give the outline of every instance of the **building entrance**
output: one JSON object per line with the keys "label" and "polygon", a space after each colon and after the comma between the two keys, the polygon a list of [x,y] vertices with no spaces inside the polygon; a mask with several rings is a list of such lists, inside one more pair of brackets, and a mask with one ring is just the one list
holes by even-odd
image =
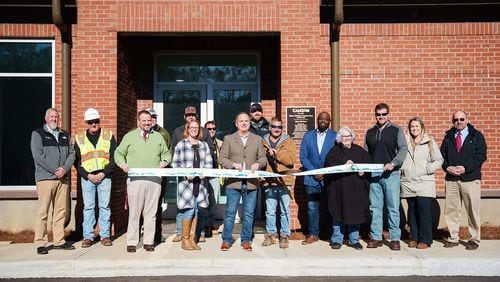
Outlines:
{"label": "building entrance", "polygon": [[[222,140],[225,135],[233,133],[235,129],[234,119],[238,112],[247,112],[252,103],[260,101],[260,84],[258,64],[258,54],[172,54],[159,54],[155,56],[155,84],[154,107],[159,116],[158,123],[165,128],[172,134],[176,128],[184,123],[184,109],[188,106],[196,107],[202,126],[208,121],[215,120],[217,124],[217,138]],[[167,191],[163,201],[167,204],[175,204],[177,196],[177,181],[175,177],[168,178]],[[220,205],[225,203],[225,190],[222,186],[219,195],[215,195]]]}

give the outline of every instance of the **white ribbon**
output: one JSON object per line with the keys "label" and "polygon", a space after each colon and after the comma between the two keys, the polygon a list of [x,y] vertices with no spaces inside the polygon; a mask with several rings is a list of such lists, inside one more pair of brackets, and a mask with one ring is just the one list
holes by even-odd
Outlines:
{"label": "white ribbon", "polygon": [[359,172],[383,172],[383,164],[346,164],[344,165],[334,166],[285,175],[269,172],[259,170],[254,172],[249,170],[221,169],[193,168],[131,168],[128,174],[129,177],[152,176],[178,176],[182,177],[193,176],[214,177],[237,178],[245,179],[252,178],[285,177],[288,176],[299,176],[336,173]]}

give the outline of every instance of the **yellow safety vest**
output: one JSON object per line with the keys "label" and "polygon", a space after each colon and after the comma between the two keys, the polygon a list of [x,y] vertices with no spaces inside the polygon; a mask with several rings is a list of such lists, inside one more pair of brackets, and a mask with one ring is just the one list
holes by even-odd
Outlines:
{"label": "yellow safety vest", "polygon": [[99,170],[103,170],[110,161],[110,149],[112,134],[112,132],[107,130],[101,129],[101,131],[96,147],[89,141],[87,137],[85,131],[82,135],[78,135],[74,138],[80,148],[81,158],[81,165],[87,172],[91,172]]}

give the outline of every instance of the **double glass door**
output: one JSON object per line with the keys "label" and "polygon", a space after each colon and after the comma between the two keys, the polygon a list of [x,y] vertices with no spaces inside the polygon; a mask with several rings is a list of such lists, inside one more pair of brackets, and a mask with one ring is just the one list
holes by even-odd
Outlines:
{"label": "double glass door", "polygon": [[[248,112],[250,105],[260,100],[257,58],[257,54],[227,55],[212,55],[208,54],[196,55],[156,55],[156,66],[154,107],[159,116],[158,123],[165,128],[172,134],[177,127],[184,124],[184,109],[188,106],[195,106],[202,126],[208,121],[215,120],[217,124],[217,138],[222,140],[225,135],[233,133],[235,129],[234,119],[239,112]],[[176,203],[177,178],[168,178],[167,192],[163,202],[170,203]],[[215,195],[221,205],[225,202],[225,188],[221,187],[220,195]]]}

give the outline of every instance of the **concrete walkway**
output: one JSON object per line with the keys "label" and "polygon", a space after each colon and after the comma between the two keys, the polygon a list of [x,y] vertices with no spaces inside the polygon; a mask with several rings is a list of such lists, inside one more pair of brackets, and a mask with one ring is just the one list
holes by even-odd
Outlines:
{"label": "concrete walkway", "polygon": [[127,253],[125,235],[119,236],[111,247],[105,247],[98,243],[89,248],[82,249],[79,242],[75,243],[76,249],[71,251],[51,250],[48,255],[37,255],[35,245],[31,243],[23,244],[0,244],[0,278],[74,277],[160,276],[181,275],[249,275],[272,276],[447,276],[500,276],[500,240],[483,240],[478,250],[468,251],[462,246],[449,249],[442,248],[442,243],[435,241],[431,248],[424,250],[410,249],[403,243],[401,251],[392,251],[386,246],[375,249],[365,249],[358,251],[344,245],[340,250],[332,250],[326,240],[307,246],[302,246],[300,241],[291,241],[289,249],[281,249],[276,245],[262,248],[263,234],[257,234],[253,243],[254,250],[250,252],[241,250],[239,238],[228,252],[219,251],[221,242],[220,235],[215,235],[205,243],[200,243],[202,251],[185,251],[180,248],[180,244],[171,242],[173,235],[167,238],[167,242],[158,246],[154,252],[147,252],[139,246],[136,253]]}

